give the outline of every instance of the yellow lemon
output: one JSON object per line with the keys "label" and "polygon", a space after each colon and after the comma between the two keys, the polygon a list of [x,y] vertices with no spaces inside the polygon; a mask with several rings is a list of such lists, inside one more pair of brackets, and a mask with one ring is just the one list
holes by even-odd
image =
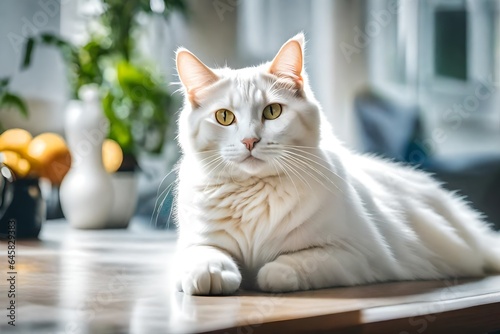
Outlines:
{"label": "yellow lemon", "polygon": [[26,155],[27,148],[31,141],[32,137],[30,133],[23,129],[15,128],[7,130],[0,135],[0,151],[12,151],[24,156]]}
{"label": "yellow lemon", "polygon": [[27,153],[27,157],[36,173],[41,177],[49,179],[52,183],[56,185],[60,184],[70,168],[71,164],[71,155],[64,139],[56,133],[43,133],[33,138],[28,146]]}
{"label": "yellow lemon", "polygon": [[4,151],[0,153],[0,158],[2,162],[6,165],[15,173],[16,177],[21,178],[25,177],[30,173],[31,167],[30,163],[20,155],[18,153],[11,151]]}
{"label": "yellow lemon", "polygon": [[123,153],[121,148],[117,142],[111,139],[106,139],[103,144],[102,149],[102,155],[103,163],[105,168],[108,173],[112,173],[118,170],[122,163],[123,159]]}

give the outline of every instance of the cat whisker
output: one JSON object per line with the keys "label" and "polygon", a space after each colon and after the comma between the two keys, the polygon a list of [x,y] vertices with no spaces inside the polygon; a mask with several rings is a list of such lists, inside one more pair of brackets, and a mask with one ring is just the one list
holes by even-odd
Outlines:
{"label": "cat whisker", "polygon": [[207,150],[196,152],[193,153],[198,155],[202,154],[216,152],[220,151],[216,149],[212,149],[214,150]]}
{"label": "cat whisker", "polygon": [[276,158],[274,158],[271,160],[270,161],[276,171],[276,173],[278,176],[280,183],[280,184],[283,188],[283,183],[281,178],[281,174],[278,170],[277,166],[276,165],[277,161],[276,163]]}
{"label": "cat whisker", "polygon": [[[315,176],[309,171],[304,168],[309,166],[305,165],[307,166],[301,166],[301,165],[297,159],[291,156],[285,156],[285,158],[289,163],[290,164],[295,167],[300,171],[306,174],[315,180],[316,182],[321,183],[323,183]],[[312,188],[308,182],[307,181],[303,181],[306,182],[308,184],[312,191]],[[301,175],[303,179],[305,177]]]}
{"label": "cat whisker", "polygon": [[289,155],[285,155],[285,156],[290,163],[296,167],[301,171],[308,175],[319,183],[321,183],[319,179],[310,172],[305,169],[306,168],[300,166],[300,165],[298,164],[302,162],[298,159],[294,157]]}
{"label": "cat whisker", "polygon": [[[204,164],[200,167],[202,168],[206,168],[206,166],[212,162],[214,160],[218,158],[222,159],[222,157],[218,157],[214,154],[210,156],[199,160],[199,164],[200,163]],[[209,160],[211,161],[208,162],[208,163],[205,161]],[[211,160],[210,159],[213,159]]]}
{"label": "cat whisker", "polygon": [[[163,177],[159,185],[157,190],[157,194],[156,196],[158,197],[160,192],[161,186],[162,188],[163,183],[172,172],[177,171],[179,170],[180,166],[180,164],[178,164],[174,166],[172,170]],[[155,205],[156,207],[156,202]]]}
{"label": "cat whisker", "polygon": [[330,183],[336,188],[340,191],[342,192],[335,183],[334,183],[320,171],[309,165],[303,161],[295,157],[291,156],[287,155],[289,156],[286,156],[290,163],[302,172],[306,174],[323,187],[333,194],[336,194],[332,189],[326,186],[324,182],[323,182],[316,176],[312,173],[317,173],[320,177],[324,179]]}
{"label": "cat whisker", "polygon": [[[212,156],[205,159],[199,161],[201,162],[206,162],[199,167],[201,167],[201,169],[206,169],[211,165],[214,163],[219,162],[221,160],[223,160],[223,158],[219,156],[220,157],[214,156]],[[207,162],[204,161],[209,160],[207,159],[211,158],[211,160]]]}
{"label": "cat whisker", "polygon": [[280,167],[285,174],[290,180],[294,188],[298,199],[299,199],[299,203],[301,203],[299,193],[295,183],[293,180],[292,176],[290,174],[287,170],[287,168],[285,164],[282,160],[281,158],[277,158],[276,162],[277,162],[278,167]]}
{"label": "cat whisker", "polygon": [[[319,178],[309,171],[307,169],[311,167],[298,159],[292,157],[288,157],[289,160],[290,158],[290,163],[292,164],[298,169],[302,172],[306,174],[315,181],[323,187],[333,194],[335,194],[331,189],[324,184]],[[332,185],[338,188],[335,184]],[[327,181],[331,182],[327,178]]]}
{"label": "cat whisker", "polygon": [[220,179],[221,175],[225,172],[226,168],[229,166],[229,162],[227,161],[226,160],[224,166],[218,174],[217,180],[216,183],[217,185],[220,184]]}
{"label": "cat whisker", "polygon": [[160,194],[160,190],[163,184],[170,174],[179,170],[180,166],[180,164],[175,165],[172,170],[163,177],[158,187],[156,196],[156,200],[155,202],[153,211],[151,216],[150,225],[152,225],[152,221],[154,216],[154,214],[157,209],[158,204],[158,200],[163,196],[164,192],[172,186],[172,184],[176,184],[177,178],[175,178]]}
{"label": "cat whisker", "polygon": [[330,166],[332,162],[330,160],[326,160],[324,156],[322,154],[316,154],[312,152],[319,152],[321,153],[323,151],[319,148],[315,147],[302,146],[290,145],[281,145],[281,149],[289,149],[297,151],[314,157]]}
{"label": "cat whisker", "polygon": [[218,156],[216,153],[213,153],[209,155],[204,157],[203,158],[198,160],[199,163],[202,163],[210,159],[214,158]]}
{"label": "cat whisker", "polygon": [[312,147],[302,146],[282,145],[282,147],[288,149],[292,149],[299,152],[307,154],[311,156],[315,157],[324,162],[328,165],[332,164],[331,163],[330,161],[326,160],[321,156],[308,151],[307,149],[315,150],[316,151],[321,152],[321,149]]}
{"label": "cat whisker", "polygon": [[[331,166],[331,163],[320,156],[314,154],[307,151],[295,148],[289,147],[289,149],[294,149],[299,152],[307,154],[316,158],[324,162],[329,166]],[[331,167],[327,167],[313,160],[306,157],[300,156],[307,160],[315,163],[321,166],[326,169],[331,173],[333,174],[338,178],[345,182],[347,181],[343,179],[343,178],[331,169]]]}
{"label": "cat whisker", "polygon": [[[337,178],[346,183],[348,182],[343,178],[330,167],[325,166],[317,161],[314,160],[304,156],[301,154],[294,153],[304,159],[309,161],[319,166],[324,168],[327,171],[332,174]],[[327,161],[313,154],[310,154],[313,156],[326,163],[330,166],[332,165]],[[309,153],[307,152],[303,152],[299,151],[299,152],[304,153]],[[288,152],[291,153],[293,152]]]}
{"label": "cat whisker", "polygon": [[[288,171],[289,171],[296,176],[298,180],[300,180],[303,184],[307,185],[312,191],[312,187],[309,183],[296,169],[292,162],[287,159],[285,158],[287,157],[281,157],[281,163],[285,166],[287,167]],[[300,199],[300,196],[297,192],[297,195]],[[291,179],[291,180],[293,184],[293,179]]]}
{"label": "cat whisker", "polygon": [[[151,216],[150,225],[153,225],[153,218],[155,215],[155,211],[156,213],[155,222],[154,226],[157,226],[158,222],[159,215],[164,203],[170,192],[174,187],[177,184],[178,180],[176,179],[168,185],[157,198],[155,204],[155,206],[153,212]],[[158,205],[158,200],[163,197],[163,198]],[[170,216],[169,214],[169,218],[168,222],[170,220]],[[170,214],[172,211],[171,209]]]}
{"label": "cat whisker", "polygon": [[321,151],[321,148],[320,148],[316,146],[310,146],[298,145],[282,144],[277,144],[283,147],[292,147],[303,148],[307,148],[316,150]]}
{"label": "cat whisker", "polygon": [[[203,165],[201,167],[202,170],[206,170],[210,168],[212,169],[205,174],[208,176],[210,176],[214,170],[216,170],[219,165],[224,162],[224,161],[222,157],[216,157],[211,160]],[[208,182],[207,185],[205,188],[205,190],[206,190],[209,184]]]}
{"label": "cat whisker", "polygon": [[[170,209],[169,215],[167,219],[167,230],[170,226],[171,218],[172,214],[176,209],[174,205],[174,201]],[[165,197],[164,202],[168,196],[168,193]],[[162,205],[163,207],[163,202]],[[174,189],[173,187],[172,189]]]}
{"label": "cat whisker", "polygon": [[[209,175],[223,162],[223,158],[220,156],[215,156],[215,154],[211,156],[202,160],[208,160],[206,159],[211,158],[213,159],[204,164],[200,167],[203,170],[205,170],[212,167],[213,165],[217,165],[214,167],[207,173],[205,174]],[[205,188],[205,190],[206,190],[209,184],[207,184]]]}
{"label": "cat whisker", "polygon": [[[216,159],[218,159],[217,161],[219,161],[219,159],[220,158],[220,162],[216,164],[216,166],[211,169],[207,174],[207,175],[211,175],[219,166],[225,162],[225,160],[221,157],[220,157]],[[214,185],[209,183],[211,182],[207,182],[206,186],[204,190],[205,193],[209,186],[213,186]],[[214,184],[216,185],[219,183]]]}
{"label": "cat whisker", "polygon": [[[233,173],[230,172],[229,174],[233,183],[238,183],[234,180],[233,176]],[[229,162],[230,168],[234,167],[235,163],[230,161]]]}
{"label": "cat whisker", "polygon": [[304,176],[299,173],[299,171],[304,171],[292,160],[288,158],[290,157],[285,157],[284,161],[285,160],[289,167],[289,168],[293,170],[297,176],[302,182],[303,183],[309,187],[312,192],[313,189],[311,185]]}
{"label": "cat whisker", "polygon": [[328,177],[322,172],[318,169],[314,167],[309,165],[300,159],[304,159],[319,166],[324,168],[327,171],[335,176],[335,177],[340,178],[340,177],[329,168],[309,158],[303,156],[297,153],[292,152],[288,151],[284,151],[286,155],[287,154],[293,156],[296,161],[309,168],[314,171],[337,188],[338,190],[342,192],[342,190]]}

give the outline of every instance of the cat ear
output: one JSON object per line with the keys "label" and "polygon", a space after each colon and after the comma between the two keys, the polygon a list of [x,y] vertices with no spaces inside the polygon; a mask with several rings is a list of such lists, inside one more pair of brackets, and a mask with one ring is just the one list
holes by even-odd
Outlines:
{"label": "cat ear", "polygon": [[180,79],[186,90],[190,99],[194,100],[194,96],[197,91],[214,83],[219,79],[216,74],[188,50],[181,48],[176,52],[176,63],[177,69]]}
{"label": "cat ear", "polygon": [[287,41],[281,48],[273,60],[269,69],[270,73],[279,77],[291,78],[297,85],[301,87],[303,81],[302,77],[303,61],[303,57],[304,37],[303,33],[300,33]]}

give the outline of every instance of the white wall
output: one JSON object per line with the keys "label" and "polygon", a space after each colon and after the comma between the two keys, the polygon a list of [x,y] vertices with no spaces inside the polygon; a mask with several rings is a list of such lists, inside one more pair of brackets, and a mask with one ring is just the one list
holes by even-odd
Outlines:
{"label": "white wall", "polygon": [[27,101],[30,112],[30,119],[26,122],[18,113],[4,110],[0,111],[0,119],[5,127],[23,127],[36,134],[43,131],[54,131],[62,133],[62,118],[66,96],[68,91],[66,86],[64,65],[58,52],[52,49],[42,48],[37,49],[32,65],[28,70],[21,72],[20,68],[25,40],[28,36],[47,31],[54,32],[59,32],[59,6],[57,1],[49,0],[34,1],[21,0],[17,1],[0,1],[0,77],[13,76],[11,89],[24,96]]}
{"label": "white wall", "polygon": [[313,85],[337,136],[352,148],[358,148],[359,139],[354,109],[354,96],[368,85],[368,74],[367,61],[368,47],[357,48],[357,53],[350,55],[345,50],[345,44],[355,46],[355,39],[359,38],[358,28],[364,32],[364,19],[366,11],[367,0],[343,0],[331,1],[325,0],[323,1],[314,1],[314,10],[311,19],[319,25],[313,27],[311,36],[313,51],[311,62],[315,61],[312,66],[314,78]]}

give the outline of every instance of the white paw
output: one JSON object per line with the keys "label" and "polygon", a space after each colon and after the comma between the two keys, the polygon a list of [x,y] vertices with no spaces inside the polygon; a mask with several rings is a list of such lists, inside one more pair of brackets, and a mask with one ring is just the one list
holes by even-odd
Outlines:
{"label": "white paw", "polygon": [[295,269],[288,265],[277,262],[270,262],[263,266],[258,272],[257,279],[258,288],[263,291],[272,292],[285,292],[296,291],[300,289],[300,284],[298,275]]}
{"label": "white paw", "polygon": [[177,281],[177,286],[178,290],[190,295],[224,295],[231,294],[237,291],[241,283],[241,275],[236,266],[226,266],[220,262],[208,262],[210,263],[199,264],[185,271],[181,275]]}

